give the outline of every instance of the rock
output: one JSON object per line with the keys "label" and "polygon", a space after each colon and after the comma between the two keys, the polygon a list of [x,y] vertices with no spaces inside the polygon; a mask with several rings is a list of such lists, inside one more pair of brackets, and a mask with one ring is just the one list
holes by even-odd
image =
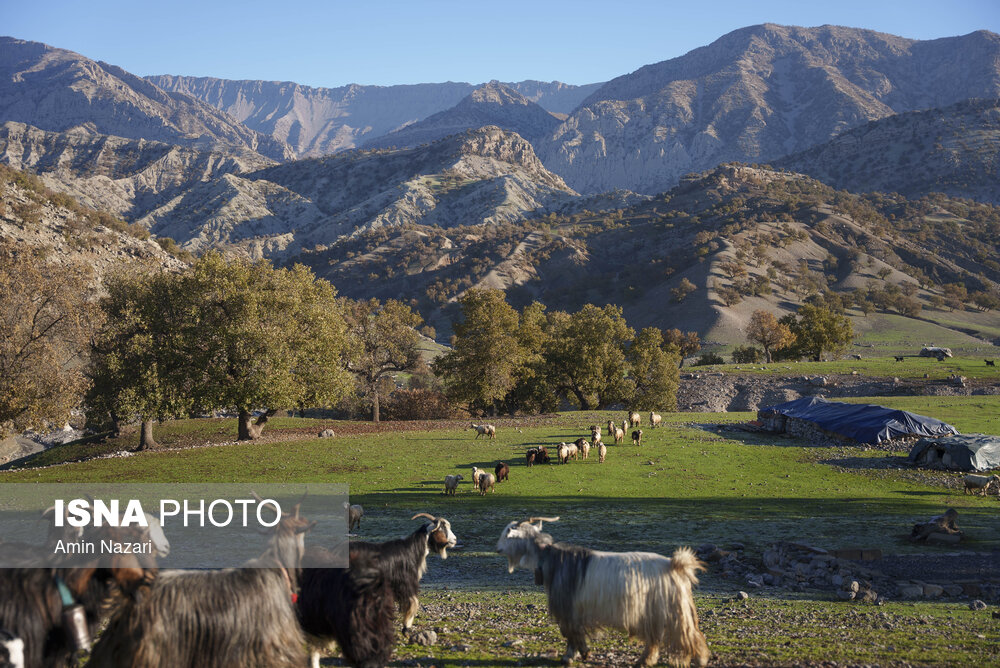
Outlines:
{"label": "rock", "polygon": [[984,610],[987,608],[987,604],[981,600],[975,600],[969,603],[969,608],[972,610]]}
{"label": "rock", "polygon": [[960,597],[963,593],[963,589],[961,585],[951,584],[953,585],[945,585],[943,588],[946,595],[950,597]]}
{"label": "rock", "polygon": [[732,544],[727,548],[731,551],[740,551],[745,549],[745,545],[741,542],[737,542]]}
{"label": "rock", "polygon": [[740,591],[735,595],[733,600],[746,600],[750,597],[749,596],[746,592],[742,591]]}
{"label": "rock", "polygon": [[923,593],[923,586],[912,584],[904,585],[897,586],[897,597],[910,599],[922,597]]}
{"label": "rock", "polygon": [[959,375],[955,375],[951,377],[950,384],[956,387],[965,387],[967,379],[966,377]]}
{"label": "rock", "polygon": [[521,646],[524,644],[522,639],[513,639],[506,641],[501,645],[504,647],[510,647]]}
{"label": "rock", "polygon": [[852,580],[844,585],[844,590],[849,591],[856,593],[860,591],[860,583],[856,580]]}
{"label": "rock", "polygon": [[821,376],[818,376],[810,380],[810,382],[813,386],[820,387],[825,387],[828,382],[826,378]]}
{"label": "rock", "polygon": [[856,596],[856,592],[850,591],[841,590],[837,592],[838,599],[839,598],[842,600],[854,600]]}
{"label": "rock", "polygon": [[430,630],[426,630],[411,634],[410,641],[416,644],[427,646],[431,646],[436,644],[438,639],[436,631]]}
{"label": "rock", "polygon": [[766,550],[763,555],[763,559],[764,565],[768,568],[772,568],[778,565],[780,559],[779,555],[776,551],[772,550]]}
{"label": "rock", "polygon": [[332,429],[325,429],[318,433],[318,438],[335,438],[335,431]]}
{"label": "rock", "polygon": [[873,590],[869,589],[865,589],[857,595],[856,599],[865,602],[874,602],[878,600],[878,594]]}
{"label": "rock", "polygon": [[831,584],[836,587],[840,587],[844,584],[845,580],[843,576],[836,574],[831,579]]}

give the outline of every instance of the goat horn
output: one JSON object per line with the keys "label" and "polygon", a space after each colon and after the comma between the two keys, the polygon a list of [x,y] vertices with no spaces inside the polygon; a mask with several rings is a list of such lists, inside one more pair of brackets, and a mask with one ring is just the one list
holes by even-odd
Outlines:
{"label": "goat horn", "polygon": [[263,498],[257,493],[253,490],[249,490],[253,498],[259,503],[263,502]]}
{"label": "goat horn", "polygon": [[559,521],[560,517],[558,516],[556,517],[530,517],[528,521],[530,523],[537,522],[535,521],[542,522],[547,521],[552,522]]}
{"label": "goat horn", "polygon": [[437,518],[425,512],[421,512],[414,515],[410,520],[416,519],[419,517],[424,517],[429,519],[432,521],[436,522]]}

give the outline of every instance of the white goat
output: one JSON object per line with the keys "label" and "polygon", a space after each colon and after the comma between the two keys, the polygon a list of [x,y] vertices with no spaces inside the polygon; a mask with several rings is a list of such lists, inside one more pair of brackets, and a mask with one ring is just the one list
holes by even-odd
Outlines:
{"label": "white goat", "polygon": [[487,436],[491,439],[495,439],[496,435],[496,428],[494,425],[486,424],[478,425],[470,422],[470,429],[475,429],[477,432],[475,439],[477,439],[481,436]]}
{"label": "white goat", "polygon": [[481,495],[485,496],[488,491],[494,491],[496,479],[495,475],[484,471],[480,476],[478,484],[480,493]]}
{"label": "white goat", "polygon": [[564,543],[555,543],[550,535],[541,531],[543,521],[553,521],[559,518],[531,518],[524,522],[511,522],[503,531],[495,549],[507,558],[510,573],[518,567],[534,571],[547,593],[549,610],[568,642],[563,661],[568,664],[581,655],[585,660],[589,653],[588,638],[602,628],[616,628],[643,641],[646,646],[638,665],[651,667],[658,662],[660,650],[664,650],[675,665],[689,666],[693,660],[697,666],[706,666],[710,655],[704,636],[698,626],[698,616],[691,589],[698,582],[696,572],[705,568],[689,547],[676,550],[671,558],[648,552],[604,552]]}
{"label": "white goat", "polygon": [[628,415],[628,426],[633,427],[637,427],[641,426],[641,415],[636,411],[630,411]]}
{"label": "white goat", "polygon": [[609,432],[613,437],[615,444],[623,444],[624,441],[625,431],[615,426]]}
{"label": "white goat", "polygon": [[599,463],[604,464],[607,452],[607,446],[603,442],[599,441],[597,443],[599,458]]}
{"label": "white goat", "polygon": [[472,485],[478,490],[479,486],[480,477],[486,474],[486,471],[482,470],[477,467],[473,466],[472,473]]}
{"label": "white goat", "polygon": [[444,482],[445,486],[444,493],[446,495],[455,495],[459,481],[463,480],[463,476],[460,474],[455,475],[446,475]]}
{"label": "white goat", "polygon": [[990,487],[996,487],[998,495],[1000,495],[1000,476],[996,475],[986,476],[982,475],[968,474],[963,477],[966,494],[973,493],[978,493],[981,489],[983,495],[987,495],[989,491]]}
{"label": "white goat", "polygon": [[572,444],[561,442],[557,449],[557,455],[560,463],[567,464],[570,458],[577,459],[578,451],[576,444]]}
{"label": "white goat", "polygon": [[650,424],[651,428],[654,428],[661,425],[662,420],[662,416],[659,414],[654,412],[650,412],[649,419]]}

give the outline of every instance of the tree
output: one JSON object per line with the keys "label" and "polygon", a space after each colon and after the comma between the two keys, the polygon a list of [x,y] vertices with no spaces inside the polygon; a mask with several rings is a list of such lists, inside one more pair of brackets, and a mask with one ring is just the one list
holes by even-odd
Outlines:
{"label": "tree", "polygon": [[682,278],[677,287],[670,290],[674,301],[679,303],[684,301],[689,295],[697,289],[697,286],[687,278]]}
{"label": "tree", "polygon": [[675,347],[679,358],[678,366],[683,367],[684,359],[698,352],[701,348],[699,335],[695,332],[683,332],[676,328],[663,330],[664,342],[665,348]]}
{"label": "tree", "polygon": [[99,302],[104,315],[104,325],[94,339],[89,373],[93,383],[86,402],[91,415],[110,416],[117,434],[122,420],[140,422],[138,450],[157,448],[153,433],[155,422],[187,412],[191,407],[193,375],[183,339],[188,311],[181,299],[180,285],[183,276],[148,267],[128,266],[106,276],[104,283],[106,294]]}
{"label": "tree", "polygon": [[[346,324],[332,284],[315,278],[311,271],[299,264],[289,269],[275,269],[268,263],[226,259],[214,252],[201,257],[184,277],[179,299],[190,308],[183,339],[190,353],[190,368],[197,378],[193,386],[195,404],[204,408],[232,408],[239,413],[238,439],[247,440],[259,438],[268,419],[284,407],[329,405],[350,393],[350,376],[343,361],[347,354]],[[266,409],[255,421],[252,413],[255,408]]]}
{"label": "tree", "polygon": [[764,352],[765,360],[768,364],[772,362],[772,351],[788,346],[795,340],[788,326],[780,322],[772,313],[762,310],[755,310],[751,316],[746,332],[747,339],[752,342],[757,343],[761,346]]}
{"label": "tree", "polygon": [[808,303],[800,305],[797,316],[791,314],[781,319],[782,323],[788,325],[795,338],[794,348],[802,355],[807,356],[814,361],[821,361],[824,352],[839,352],[844,350],[854,337],[853,327],[849,318],[841,312],[827,307]]}
{"label": "tree", "polygon": [[551,329],[545,305],[534,301],[522,311],[517,332],[517,337],[524,356],[523,363],[516,375],[515,385],[505,400],[505,409],[509,412],[524,411],[533,413],[550,412],[558,409],[558,394],[551,386],[546,376],[543,352],[548,345],[551,337]]}
{"label": "tree", "polygon": [[419,338],[415,329],[423,320],[408,307],[397,300],[389,300],[383,305],[375,298],[365,301],[347,301],[343,304],[353,351],[349,357],[348,368],[358,379],[362,394],[371,404],[373,422],[380,422],[380,382],[395,373],[414,370],[420,360],[420,354],[417,346]]}
{"label": "tree", "polygon": [[634,394],[630,402],[631,407],[638,410],[676,410],[676,394],[679,382],[678,354],[663,349],[664,336],[658,328],[650,327],[640,331],[628,349],[627,360],[631,369],[630,375],[635,385]]}
{"label": "tree", "polygon": [[463,321],[454,324],[455,339],[454,348],[434,361],[433,370],[443,379],[446,394],[452,401],[468,405],[470,409],[489,410],[495,414],[499,404],[514,386],[525,362],[526,356],[521,346],[518,335],[519,318],[517,311],[507,303],[502,292],[498,290],[471,289],[460,300]]}
{"label": "tree", "polygon": [[86,266],[76,263],[50,265],[41,251],[24,250],[0,241],[0,437],[8,433],[55,424],[62,425],[69,419],[71,410],[79,404],[88,383],[83,371],[91,335],[100,322],[100,313],[93,298],[92,273]]}
{"label": "tree", "polygon": [[732,355],[733,362],[738,364],[749,363],[760,363],[764,358],[763,352],[758,348],[751,346],[738,346],[734,348]]}
{"label": "tree", "polygon": [[602,308],[587,303],[579,312],[571,314],[556,312],[550,318],[551,336],[544,352],[546,376],[552,387],[573,396],[582,409],[604,408],[613,403],[630,399],[635,391],[634,382],[627,377],[628,369],[625,354],[625,344],[634,338],[634,331],[625,323],[620,306],[607,305]]}

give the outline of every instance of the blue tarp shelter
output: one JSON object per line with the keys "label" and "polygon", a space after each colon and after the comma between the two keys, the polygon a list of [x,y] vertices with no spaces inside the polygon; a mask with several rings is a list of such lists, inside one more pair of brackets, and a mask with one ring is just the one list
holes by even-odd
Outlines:
{"label": "blue tarp shelter", "polygon": [[779,415],[813,423],[820,428],[863,443],[880,443],[884,441],[907,436],[941,436],[959,433],[954,427],[939,420],[905,411],[869,404],[853,404],[829,401],[820,397],[804,397],[799,399],[761,409],[758,414],[761,419],[772,418]]}

